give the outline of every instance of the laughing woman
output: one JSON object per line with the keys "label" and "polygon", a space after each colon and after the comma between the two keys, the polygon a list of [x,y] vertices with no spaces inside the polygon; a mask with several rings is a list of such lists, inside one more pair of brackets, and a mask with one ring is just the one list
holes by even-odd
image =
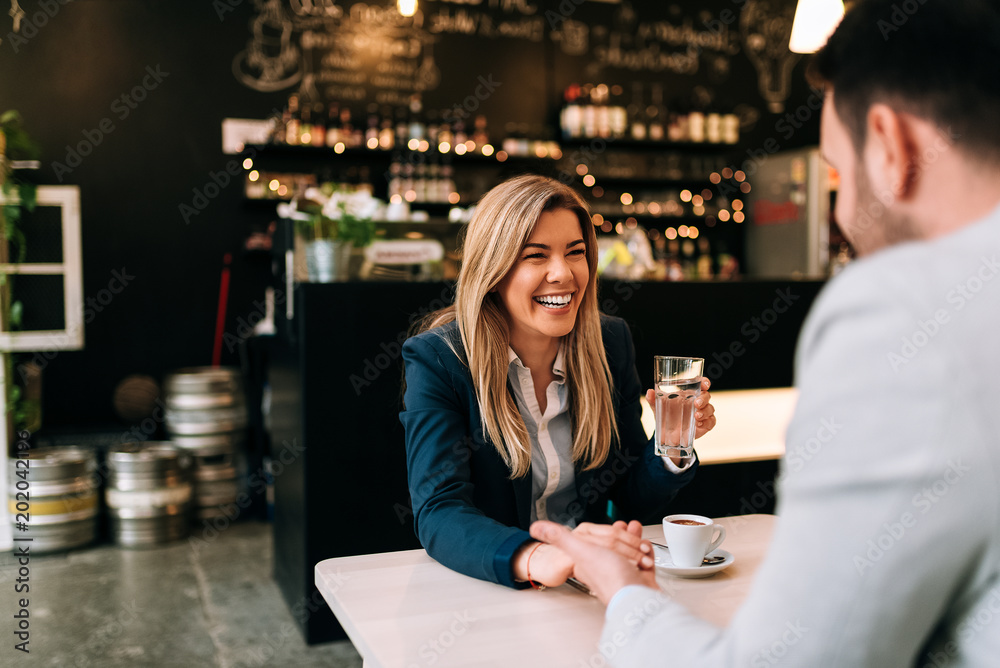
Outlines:
{"label": "laughing woman", "polygon": [[[444,565],[470,576],[514,587],[561,584],[574,573],[572,561],[557,548],[532,541],[526,528],[540,518],[561,522],[588,540],[615,548],[642,568],[651,568],[650,545],[640,539],[640,522],[658,522],[677,490],[692,479],[697,462],[681,469],[675,462],[656,456],[640,422],[640,387],[631,335],[623,320],[599,314],[596,291],[597,241],[585,203],[571,188],[542,176],[522,176],[498,185],[482,198],[466,231],[462,264],[454,305],[429,316],[421,332],[404,343],[405,408],[400,417],[405,429],[408,473],[416,534],[430,555]],[[698,436],[716,424],[707,391],[698,401]],[[621,517],[640,521],[610,523],[609,500]]]}

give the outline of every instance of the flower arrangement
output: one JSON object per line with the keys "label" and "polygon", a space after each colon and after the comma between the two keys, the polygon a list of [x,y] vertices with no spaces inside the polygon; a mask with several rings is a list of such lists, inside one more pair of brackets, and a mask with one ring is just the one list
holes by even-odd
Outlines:
{"label": "flower arrangement", "polygon": [[307,188],[301,197],[278,205],[278,213],[281,217],[292,220],[306,241],[326,240],[346,242],[356,247],[367,246],[374,240],[375,226],[372,220],[383,204],[366,190],[347,191],[332,183],[326,183],[317,188]]}

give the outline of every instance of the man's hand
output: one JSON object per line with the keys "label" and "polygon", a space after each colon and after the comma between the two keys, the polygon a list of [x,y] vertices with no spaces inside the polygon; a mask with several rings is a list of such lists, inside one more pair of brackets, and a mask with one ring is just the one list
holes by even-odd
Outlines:
{"label": "man's hand", "polygon": [[617,521],[611,525],[596,524],[585,522],[577,526],[573,531],[574,536],[578,537],[594,545],[613,550],[641,569],[649,570],[654,566],[652,546],[650,542],[642,539],[642,527],[640,523],[634,520],[627,524],[622,521]]}
{"label": "man's hand", "polygon": [[653,569],[641,570],[633,563],[613,550],[595,545],[574,535],[570,530],[556,523],[548,521],[537,521],[530,526],[530,533],[535,538],[556,547],[570,558],[573,563],[574,576],[584,582],[605,606],[619,590],[627,585],[636,584],[657,588]]}

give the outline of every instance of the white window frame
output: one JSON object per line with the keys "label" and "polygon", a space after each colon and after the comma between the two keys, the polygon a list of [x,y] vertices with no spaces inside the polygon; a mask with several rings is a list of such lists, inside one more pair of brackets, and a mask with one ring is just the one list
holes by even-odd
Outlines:
{"label": "white window frame", "polygon": [[[62,263],[14,263],[0,264],[0,270],[9,275],[59,275],[63,276],[64,314],[65,329],[58,330],[18,331],[9,332],[0,330],[0,352],[26,352],[50,350],[79,350],[84,348],[84,322],[82,281],[81,214],[79,186],[37,186],[37,204],[41,206],[57,206],[61,207],[62,239]],[[0,204],[6,202],[0,195]]]}

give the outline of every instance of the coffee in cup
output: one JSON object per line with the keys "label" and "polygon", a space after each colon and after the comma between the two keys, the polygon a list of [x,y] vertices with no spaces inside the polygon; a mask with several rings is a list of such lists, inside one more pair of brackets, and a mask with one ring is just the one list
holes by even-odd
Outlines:
{"label": "coffee in cup", "polygon": [[707,517],[687,514],[678,514],[665,517],[662,522],[665,541],[674,565],[683,568],[691,568],[700,567],[705,556],[717,548],[723,541],[726,534],[725,527],[714,523],[712,519]]}

